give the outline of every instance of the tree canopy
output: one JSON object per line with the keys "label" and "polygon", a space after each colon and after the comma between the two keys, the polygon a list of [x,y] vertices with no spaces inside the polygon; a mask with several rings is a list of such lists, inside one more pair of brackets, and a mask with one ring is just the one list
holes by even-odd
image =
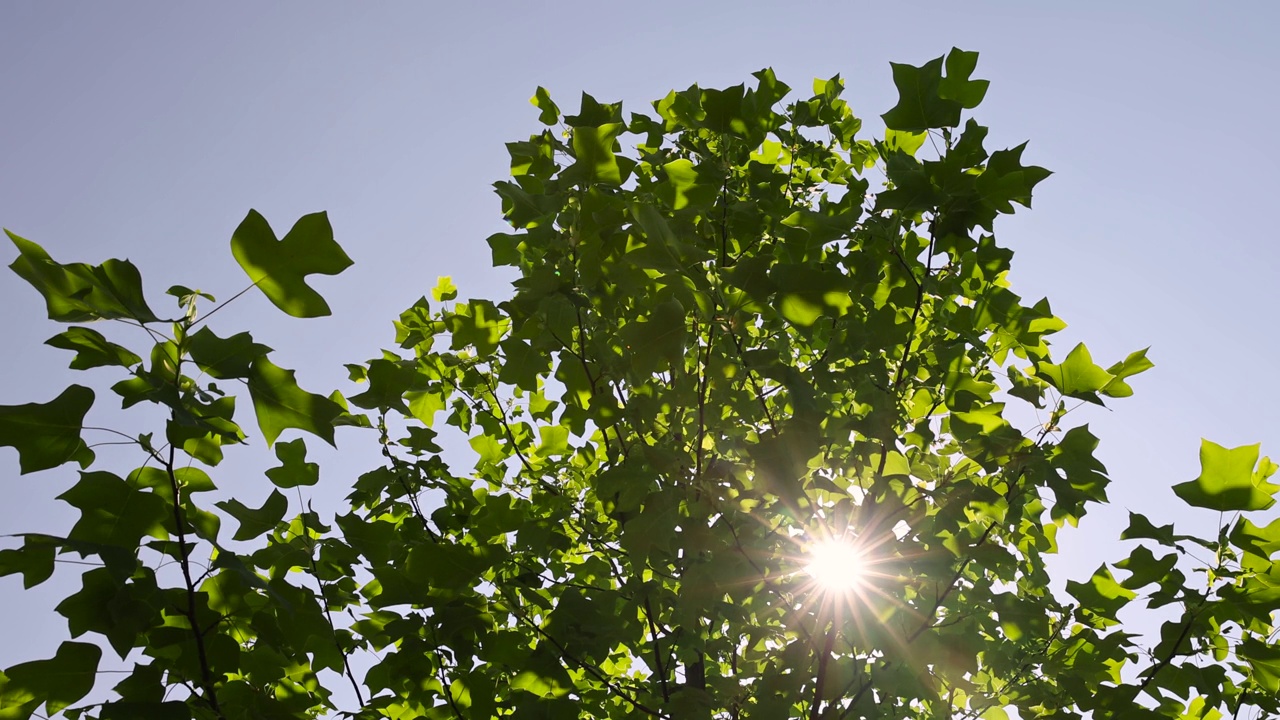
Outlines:
{"label": "tree canopy", "polygon": [[[1215,537],[1186,535],[1134,513],[1112,560],[1055,597],[1044,565],[1062,529],[1107,500],[1108,476],[1078,409],[1132,395],[1129,378],[1152,367],[1143,349],[1100,366],[1083,344],[1056,356],[1048,339],[1065,326],[1045,300],[1028,304],[1008,288],[1012,253],[994,238],[996,217],[1027,206],[1047,170],[1023,162],[1024,147],[987,150],[987,129],[970,116],[988,89],[974,74],[978,54],[957,49],[922,66],[892,65],[900,101],[883,115],[884,136],[870,139],[842,95],[842,79],[817,80],[804,100],[766,69],[742,86],[673,92],[638,114],[584,94],[576,114],[564,114],[541,87],[532,99],[545,129],[509,146],[512,177],[495,185],[511,230],[488,238],[495,264],[519,271],[508,300],[461,299],[448,277],[396,319],[393,348],[348,368],[354,392],[310,393],[245,329],[211,330],[218,303],[209,293],[174,284],[166,310],[152,311],[133,263],[60,264],[37,244],[9,232],[19,255],[10,267],[45,297],[49,318],[70,325],[47,344],[73,352],[72,369],[105,368],[123,378],[109,388],[124,407],[159,408],[162,425],[103,429],[86,422],[97,393],[76,383],[50,401],[0,407],[0,445],[14,447],[22,474],[78,463],[80,479],[59,498],[81,513],[74,526],[23,535],[0,553],[0,575],[20,574],[26,589],[48,580],[64,555],[88,561],[79,590],[56,605],[72,636],[51,657],[11,666],[0,677],[0,717],[143,718],[726,718],[1209,718],[1280,714],[1280,650],[1273,620],[1280,594],[1280,522],[1253,523],[1273,503],[1275,465],[1254,447],[1202,446],[1200,477],[1172,488],[1184,502],[1223,513]],[[232,255],[276,308],[301,319],[331,312],[307,276],[339,273],[351,264],[323,212],[300,218],[282,238],[253,210],[231,236]],[[345,513],[322,519],[305,499],[321,481],[306,441],[334,442],[377,446],[384,462],[350,481]],[[264,470],[262,499],[220,497],[213,482],[224,452],[254,439],[243,396],[280,464]],[[129,349],[98,332],[102,320],[145,327],[153,343]],[[137,467],[103,468],[92,448],[105,440],[133,445]]]}

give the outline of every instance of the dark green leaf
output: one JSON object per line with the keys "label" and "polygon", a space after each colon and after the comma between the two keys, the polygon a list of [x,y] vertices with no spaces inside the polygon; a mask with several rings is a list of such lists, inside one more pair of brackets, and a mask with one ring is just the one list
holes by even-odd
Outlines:
{"label": "dark green leaf", "polygon": [[0,577],[16,573],[23,574],[23,589],[29,589],[47,580],[54,571],[55,545],[29,537],[25,537],[23,548],[0,550]]}
{"label": "dark green leaf", "polygon": [[985,203],[998,213],[1011,213],[1015,210],[1010,203],[1016,202],[1026,207],[1031,207],[1033,187],[1052,173],[1039,166],[1022,166],[1021,156],[1026,147],[1026,142],[1016,148],[993,152],[983,173],[976,178],[975,187]]}
{"label": "dark green leaf", "polygon": [[68,535],[68,539],[135,549],[142,537],[149,535],[158,539],[168,539],[164,525],[172,516],[171,506],[160,496],[143,490],[107,471],[82,472],[78,483],[58,497],[81,511],[81,516]]}
{"label": "dark green leaf", "polygon": [[51,716],[83,698],[93,687],[102,651],[95,645],[69,641],[62,643],[53,658],[19,664],[7,669],[0,677],[0,718],[26,720],[42,703],[45,707],[45,714]]}
{"label": "dark green leaf", "polygon": [[58,348],[70,350],[77,353],[70,366],[74,369],[85,369],[103,366],[117,366],[130,367],[141,362],[141,358],[122,346],[110,342],[98,332],[88,328],[75,326],[47,340],[45,344]]}
{"label": "dark green leaf", "polygon": [[149,720],[190,720],[192,716],[187,703],[182,701],[148,702],[116,701],[103,704],[98,720],[138,720],[142,718]]}
{"label": "dark green leaf", "polygon": [[989,81],[969,79],[976,68],[979,53],[953,48],[946,57],[946,75],[939,84],[938,93],[941,98],[954,101],[966,109],[974,109],[982,102],[989,85]]}
{"label": "dark green leaf", "polygon": [[220,338],[206,326],[188,337],[186,347],[193,361],[205,372],[212,377],[221,379],[249,377],[251,363],[271,352],[271,348],[255,342],[248,332],[241,332],[224,339]]}
{"label": "dark green leaf", "polygon": [[530,392],[536,392],[538,388],[538,376],[547,374],[551,367],[551,358],[545,353],[534,349],[527,341],[519,339],[509,339],[499,343],[504,356],[504,361],[498,378],[501,382],[513,385]]}
{"label": "dark green leaf", "polygon": [[293,317],[316,317],[330,315],[330,308],[320,294],[306,284],[305,277],[312,274],[336,275],[352,265],[352,261],[334,240],[332,228],[324,212],[306,215],[299,219],[283,239],[277,240],[274,232],[264,217],[252,209],[232,236],[231,245],[233,255],[249,277],[277,307]]}
{"label": "dark green leaf", "polygon": [[311,486],[317,484],[319,477],[319,464],[306,461],[306,447],[303,439],[299,438],[292,441],[279,443],[275,447],[275,454],[283,465],[266,470],[266,475],[276,487],[287,489],[300,486]]}
{"label": "dark green leaf", "polygon": [[1156,558],[1152,552],[1145,546],[1139,546],[1128,558],[1116,564],[1116,567],[1129,571],[1132,575],[1121,582],[1123,586],[1132,590],[1137,590],[1153,582],[1158,583],[1168,577],[1178,562],[1178,554],[1170,553],[1160,558]]}
{"label": "dark green leaf", "polygon": [[1173,547],[1175,543],[1174,526],[1171,524],[1157,527],[1141,514],[1130,512],[1129,516],[1130,522],[1128,527],[1120,536],[1122,540],[1135,539],[1155,539],[1163,545]]}
{"label": "dark green leaf", "polygon": [[288,508],[287,498],[277,490],[273,489],[270,495],[262,507],[258,509],[249,508],[235,499],[219,502],[215,505],[225,511],[239,522],[240,526],[233,536],[234,540],[240,541],[251,540],[274,529],[284,516]]}
{"label": "dark green leaf", "polygon": [[84,322],[102,319],[130,319],[144,323],[159,321],[147,305],[142,291],[140,275],[135,266],[126,260],[108,260],[98,267],[82,263],[58,264],[39,245],[5,230],[21,255],[9,266],[12,270],[38,290],[45,297],[49,318],[61,322]]}
{"label": "dark green leaf", "polygon": [[886,127],[895,130],[918,132],[936,128],[959,127],[962,109],[977,107],[985,94],[988,81],[968,79],[976,65],[977,53],[953,49],[946,59],[947,78],[943,77],[944,57],[938,57],[919,67],[891,62],[893,78],[900,97],[897,106],[882,115]]}
{"label": "dark green leaf", "polygon": [[365,392],[349,397],[350,403],[364,409],[397,410],[406,415],[411,414],[404,400],[405,393],[413,389],[421,389],[424,380],[413,364],[380,358],[369,362],[366,377],[369,387]]}
{"label": "dark green leaf", "polygon": [[78,461],[82,467],[88,467],[95,456],[81,437],[84,416],[93,404],[94,394],[91,389],[77,385],[71,385],[52,401],[43,404],[35,403],[11,406],[0,406],[0,446],[12,447],[18,450],[20,470],[24,474],[55,467],[72,460]]}
{"label": "dark green leaf", "polygon": [[261,430],[268,445],[272,445],[284,429],[295,428],[309,432],[334,445],[334,420],[344,412],[338,404],[326,397],[304,391],[296,384],[294,371],[277,367],[264,357],[258,357],[250,366],[247,383]]}

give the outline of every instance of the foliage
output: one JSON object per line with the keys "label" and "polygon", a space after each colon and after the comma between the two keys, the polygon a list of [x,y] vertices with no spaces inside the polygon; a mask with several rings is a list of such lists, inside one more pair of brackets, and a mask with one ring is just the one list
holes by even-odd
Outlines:
{"label": "foliage", "polygon": [[[1044,301],[1026,305],[1006,284],[1012,254],[992,236],[995,217],[1026,205],[1047,170],[1022,163],[1023,147],[987,152],[984,127],[962,116],[981,102],[987,81],[972,79],[977,54],[957,51],[919,67],[892,67],[902,99],[886,114],[884,139],[865,138],[835,76],[800,101],[767,69],[750,86],[673,92],[640,114],[584,96],[578,113],[564,116],[542,88],[533,100],[547,129],[510,146],[512,178],[496,185],[511,232],[489,237],[495,263],[520,271],[509,301],[459,300],[448,278],[396,320],[396,349],[348,369],[362,389],[348,398],[306,392],[250,333],[214,334],[197,308],[213,296],[176,285],[177,320],[152,314],[133,264],[59,264],[37,245],[10,233],[20,255],[11,267],[46,298],[50,319],[75,324],[48,344],[74,352],[73,369],[106,367],[125,376],[111,388],[124,405],[161,408],[163,434],[87,426],[93,390],[74,384],[54,400],[0,408],[0,444],[15,447],[23,474],[78,461],[79,481],[60,497],[82,514],[70,530],[26,535],[0,554],[0,574],[21,574],[25,588],[45,582],[68,553],[92,561],[79,590],[57,606],[77,640],[0,675],[0,719],[47,714],[104,718],[604,718],[1119,717],[1207,718],[1280,710],[1280,646],[1273,641],[1280,521],[1260,527],[1242,513],[1271,506],[1275,466],[1253,446],[1231,450],[1205,442],[1200,477],[1174,489],[1188,503],[1232,514],[1213,539],[1179,534],[1136,513],[1122,539],[1140,541],[1132,553],[1054,596],[1044,564],[1060,529],[1106,499],[1107,476],[1088,425],[1065,423],[1078,406],[1131,395],[1128,378],[1152,366],[1141,350],[1104,369],[1082,344],[1055,363],[1046,338],[1064,326]],[[330,312],[305,276],[337,273],[350,264],[323,214],[304,216],[282,240],[252,211],[231,239],[234,256],[276,307],[301,318]],[[381,448],[385,463],[353,480],[345,513],[323,521],[300,495],[321,477],[298,430],[333,443],[336,429]],[[245,387],[263,437],[281,464],[265,471],[266,500],[200,502],[227,447],[248,441],[229,387]],[[867,571],[849,590],[824,587],[805,572],[805,552],[832,538],[851,542]],[[94,464],[93,444],[124,437],[141,463],[122,475]],[[101,320],[144,326],[152,347],[127,349],[83,324]],[[81,704],[106,665],[128,670],[107,701]],[[1143,605],[1169,615],[1152,646],[1132,630]],[[444,457],[462,438],[474,452],[474,468],[459,470]]]}

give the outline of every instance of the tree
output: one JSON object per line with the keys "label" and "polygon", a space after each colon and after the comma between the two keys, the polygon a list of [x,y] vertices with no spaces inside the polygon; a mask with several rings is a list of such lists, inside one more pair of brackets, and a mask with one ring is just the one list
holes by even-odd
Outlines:
{"label": "tree", "polygon": [[[920,67],[892,66],[901,101],[884,115],[884,139],[864,140],[837,78],[815,82],[812,98],[786,102],[790,89],[765,69],[752,86],[675,91],[637,115],[584,95],[578,113],[564,116],[542,88],[532,99],[547,129],[510,146],[513,178],[496,186],[512,231],[489,238],[495,264],[520,270],[508,301],[459,300],[448,278],[396,320],[396,348],[350,370],[360,393],[310,394],[247,332],[216,335],[197,310],[213,296],[176,285],[177,320],[153,313],[132,263],[62,264],[18,235],[14,270],[46,298],[50,318],[72,325],[48,343],[75,352],[72,368],[116,367],[124,406],[160,407],[164,431],[104,430],[84,424],[95,392],[74,384],[52,401],[0,408],[0,444],[16,447],[22,473],[80,463],[80,481],[60,498],[83,513],[71,530],[22,536],[20,547],[0,551],[0,574],[21,574],[26,588],[48,579],[62,554],[93,561],[80,590],[57,605],[73,636],[97,635],[129,670],[108,702],[77,706],[95,685],[104,650],[79,638],[62,644],[53,658],[11,666],[0,679],[0,717],[180,718],[413,717],[464,718],[745,718],[1142,717],[1202,718],[1280,713],[1280,646],[1273,641],[1280,521],[1260,527],[1242,514],[1272,505],[1274,465],[1253,447],[1203,446],[1201,477],[1173,488],[1189,504],[1221,510],[1227,521],[1212,539],[1183,535],[1135,513],[1121,539],[1142,541],[1128,556],[1053,596],[1044,563],[1060,529],[1106,499],[1107,474],[1076,408],[1132,394],[1128,379],[1152,366],[1142,350],[1102,368],[1080,344],[1055,363],[1047,338],[1064,326],[1044,301],[1027,305],[1006,286],[1012,253],[995,242],[994,220],[1029,202],[1046,169],[1022,164],[1023,147],[987,152],[984,127],[963,116],[983,99],[988,83],[972,78],[977,54],[956,50]],[[236,259],[276,307],[303,319],[330,311],[306,276],[339,273],[350,264],[322,213],[303,217],[282,239],[252,210],[230,241]],[[247,441],[228,387],[246,388],[262,438],[279,459],[265,504],[199,503],[226,448]],[[319,475],[297,430],[334,443],[338,426],[356,442],[378,442],[385,462],[352,482],[348,512],[323,521],[301,496]],[[100,434],[135,445],[141,465],[122,476],[96,465],[92,447]],[[1117,614],[1142,603],[1176,610],[1149,647]],[[135,353],[88,326],[99,319],[145,326],[155,344]],[[466,438],[477,460],[467,472],[445,462],[446,438]],[[228,540],[221,520],[239,523]]]}

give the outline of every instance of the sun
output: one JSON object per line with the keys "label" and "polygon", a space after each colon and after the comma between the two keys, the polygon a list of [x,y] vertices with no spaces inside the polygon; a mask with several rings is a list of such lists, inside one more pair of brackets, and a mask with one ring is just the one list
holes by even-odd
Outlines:
{"label": "sun", "polygon": [[863,549],[846,539],[833,539],[817,542],[808,547],[804,570],[808,573],[819,588],[830,593],[848,592],[856,589],[864,583],[867,575],[867,563]]}

